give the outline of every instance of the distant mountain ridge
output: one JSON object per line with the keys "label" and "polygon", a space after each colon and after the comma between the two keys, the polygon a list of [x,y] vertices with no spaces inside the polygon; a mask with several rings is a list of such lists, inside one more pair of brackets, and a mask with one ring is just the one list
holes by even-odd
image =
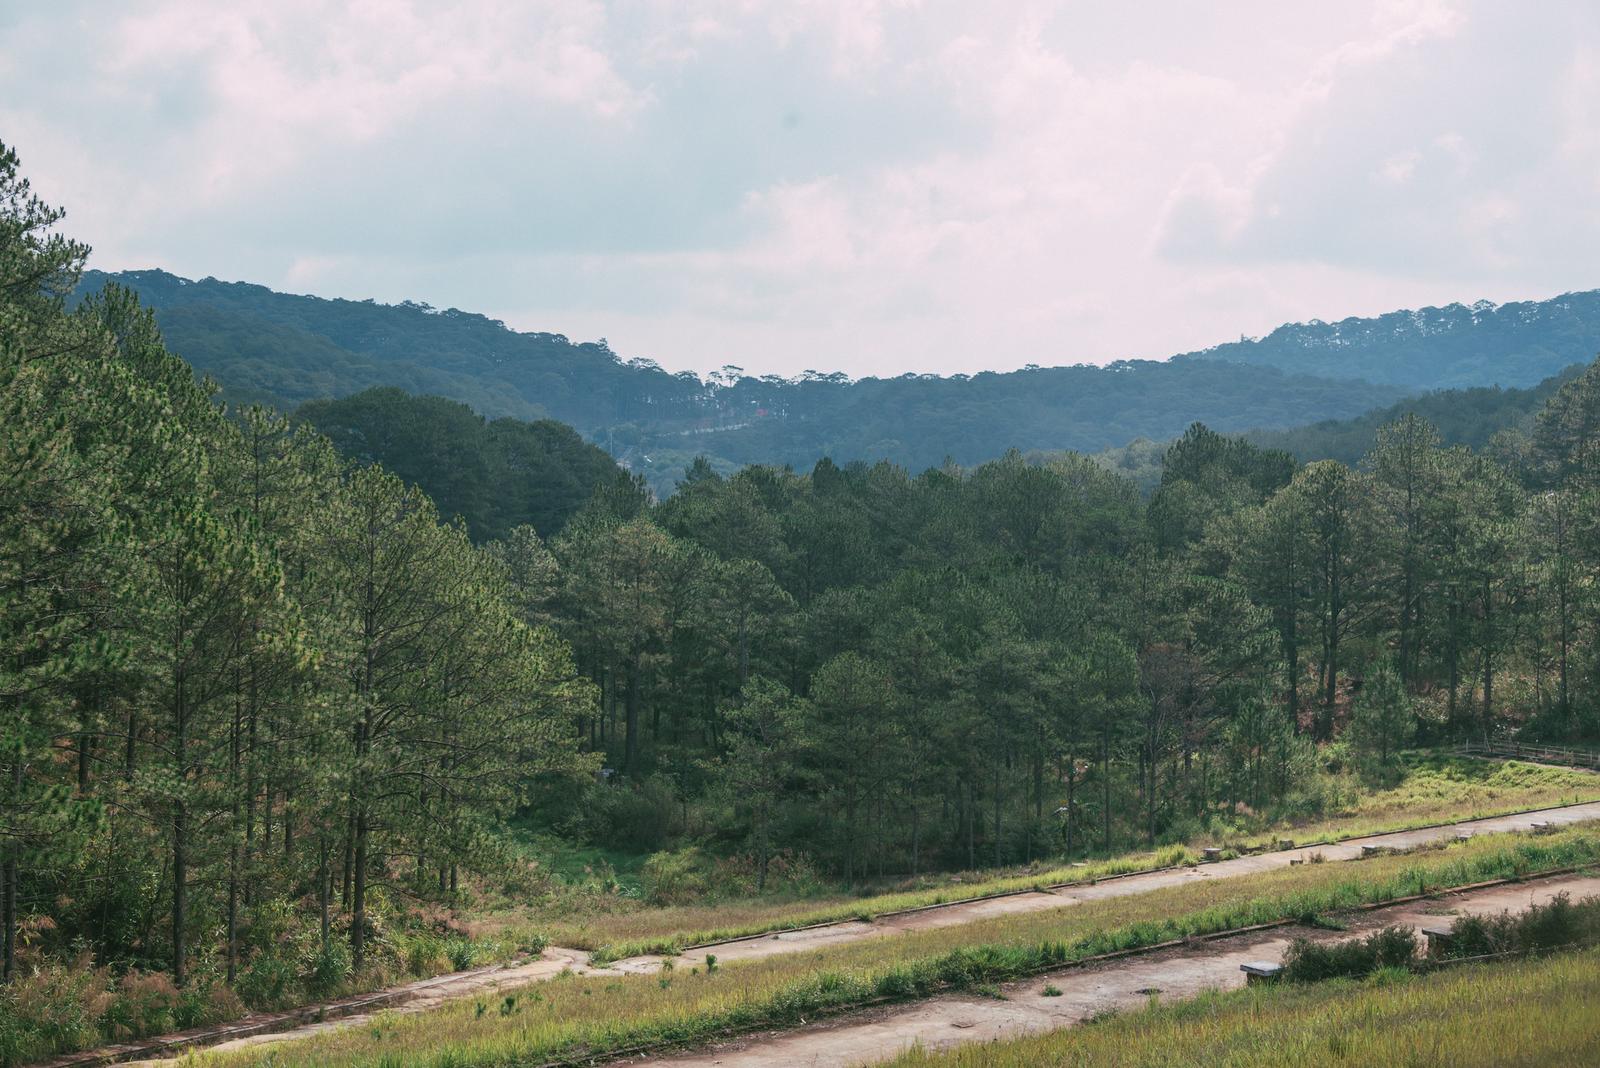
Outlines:
{"label": "distant mountain ridge", "polygon": [[83,291],[114,281],[133,289],[154,310],[170,347],[220,383],[229,399],[293,408],[385,385],[459,401],[490,418],[555,419],[569,424],[666,492],[693,457],[706,454],[719,469],[764,462],[807,468],[825,454],[840,462],[888,460],[918,470],[950,460],[969,466],[1015,449],[1099,451],[1141,438],[1168,440],[1199,420],[1222,432],[1292,427],[1358,415],[1451,382],[1477,386],[1479,377],[1528,386],[1600,348],[1600,293],[1572,294],[1539,304],[1454,306],[1330,324],[1290,324],[1261,339],[1231,343],[1166,361],[1136,360],[943,377],[909,374],[883,380],[811,372],[796,379],[668,372],[647,359],[624,359],[601,342],[574,342],[561,334],[517,332],[486,316],[408,302],[397,305],[286,294],[249,283],[186,279],[154,270],[84,275]]}
{"label": "distant mountain ridge", "polygon": [[1530,387],[1574,364],[1587,362],[1600,352],[1600,290],[1567,293],[1547,300],[1496,304],[1487,301],[1391,312],[1374,318],[1348,318],[1331,324],[1317,320],[1280,326],[1264,337],[1231,342],[1183,355],[1177,359],[1225,360],[1272,367],[1285,371],[1334,378],[1354,378],[1416,390],[1487,386]]}

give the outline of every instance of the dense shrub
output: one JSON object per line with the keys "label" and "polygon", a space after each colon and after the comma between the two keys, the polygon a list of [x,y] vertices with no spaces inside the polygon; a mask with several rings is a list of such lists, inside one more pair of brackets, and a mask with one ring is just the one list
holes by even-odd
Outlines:
{"label": "dense shrub", "polygon": [[1409,927],[1387,927],[1364,938],[1332,943],[1320,943],[1301,938],[1292,943],[1284,960],[1283,977],[1292,982],[1315,982],[1335,978],[1358,977],[1369,975],[1381,969],[1408,967],[1416,957],[1417,943],[1415,934]]}
{"label": "dense shrub", "polygon": [[680,850],[657,852],[649,857],[640,870],[640,882],[646,898],[651,904],[662,905],[688,904],[710,896],[711,880],[710,863],[698,847]]}
{"label": "dense shrub", "polygon": [[325,944],[319,943],[308,958],[306,973],[306,989],[312,996],[328,996],[339,990],[351,975],[352,965],[349,946],[346,940],[335,938]]}
{"label": "dense shrub", "polygon": [[258,1008],[271,1009],[286,1007],[294,1001],[299,987],[296,963],[269,953],[259,953],[238,976],[236,985],[239,995],[249,1004]]}
{"label": "dense shrub", "polygon": [[1574,904],[1564,892],[1546,904],[1533,907],[1520,914],[1501,913],[1495,916],[1469,916],[1458,919],[1453,926],[1453,936],[1441,955],[1444,959],[1459,959],[1503,954],[1544,951],[1579,943],[1589,943],[1600,939],[1600,897],[1589,898]]}

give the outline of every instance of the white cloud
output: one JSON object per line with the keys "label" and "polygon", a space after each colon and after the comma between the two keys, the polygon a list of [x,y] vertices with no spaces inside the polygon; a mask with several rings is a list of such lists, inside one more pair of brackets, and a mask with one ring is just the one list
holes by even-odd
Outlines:
{"label": "white cloud", "polygon": [[1600,223],[1600,16],[1576,1],[1520,10],[1485,3],[1383,2],[1328,5],[1056,4],[1027,0],[984,5],[853,0],[595,0],[226,4],[151,0],[130,5],[88,3],[0,17],[0,136],[17,145],[39,189],[72,209],[72,227],[109,267],[159,266],[335,295],[411,298],[487,311],[525,328],[609,338],[618,351],[702,370],[731,361],[756,371],[841,367],[856,374],[962,370],[1170,353],[1309,316],[1331,318],[1453,299],[1529,297],[1600,284],[1591,265]]}

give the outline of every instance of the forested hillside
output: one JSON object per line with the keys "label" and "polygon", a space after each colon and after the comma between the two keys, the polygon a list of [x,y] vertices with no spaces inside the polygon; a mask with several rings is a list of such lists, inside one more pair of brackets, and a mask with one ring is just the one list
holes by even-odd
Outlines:
{"label": "forested hillside", "polygon": [[[1528,389],[1488,387],[1430,391],[1350,419],[1330,420],[1284,429],[1252,429],[1239,436],[1258,447],[1285,451],[1302,463],[1331,458],[1353,467],[1372,450],[1382,429],[1409,414],[1419,415],[1437,429],[1441,443],[1479,449],[1492,448],[1507,458],[1506,451],[1523,447],[1539,412],[1560,387],[1582,372],[1582,365],[1576,365]],[[1156,442],[1142,437],[1120,447],[1103,450],[1094,456],[1104,467],[1133,480],[1144,492],[1150,492],[1161,482],[1163,457],[1171,442]],[[1029,457],[1043,463],[1051,454],[1035,453]],[[1521,431],[1495,441],[1506,431]]]}
{"label": "forested hillside", "polygon": [[549,419],[529,423],[508,417],[488,421],[464,404],[437,397],[415,397],[393,387],[377,387],[338,400],[308,402],[294,414],[329,438],[342,455],[361,462],[376,463],[428,494],[445,518],[463,517],[475,542],[503,538],[518,526],[530,526],[545,538],[555,535],[595,493],[643,495],[648,492],[604,451],[585,442],[571,427]]}
{"label": "forested hillside", "polygon": [[1416,390],[1485,386],[1530,387],[1574,363],[1587,363],[1600,349],[1600,294],[1600,290],[1564,294],[1548,300],[1495,304],[1485,301],[1392,312],[1375,318],[1349,318],[1332,324],[1318,321],[1282,325],[1262,338],[1246,338],[1185,355],[1182,359],[1229,360],[1295,373],[1337,378],[1356,378]]}
{"label": "forested hillside", "polygon": [[788,464],[803,469],[825,454],[841,462],[886,460],[918,471],[952,459],[968,465],[996,458],[1008,448],[1095,451],[1140,437],[1168,440],[1196,419],[1225,431],[1298,425],[1329,417],[1353,416],[1401,397],[1402,389],[1271,371],[1217,361],[1127,361],[1107,367],[1073,366],[951,377],[919,376],[851,381],[841,374],[753,378],[732,367],[704,382],[692,374],[670,374],[644,359],[623,360],[602,343],[573,343],[562,335],[518,333],[480,315],[411,304],[393,306],[283,294],[245,283],[190,281],[156,270],[106,276],[89,271],[81,288],[90,292],[112,278],[136,292],[154,310],[171,349],[219,382],[226,398],[292,409],[307,400],[337,398],[383,384],[463,402],[487,417],[553,418],[569,424],[647,478],[663,497],[695,456],[705,455],[724,473],[746,463]]}
{"label": "forested hillside", "polygon": [[[97,1001],[106,1035],[158,1027],[128,1015],[158,1001],[169,1027],[427,971],[448,944],[470,946],[454,910],[476,899],[555,892],[507,823],[577,846],[650,854],[653,871],[691,887],[709,871],[742,872],[758,894],[780,875],[855,884],[879,876],[1101,854],[1323,809],[1329,768],[1391,782],[1407,744],[1491,737],[1574,739],[1600,734],[1600,360],[1547,394],[1527,433],[1485,451],[1445,443],[1428,420],[1409,414],[1382,428],[1360,464],[1311,463],[1194,425],[1169,449],[1153,496],[1077,453],[1029,464],[1017,451],[976,466],[808,462],[804,468],[692,466],[678,492],[657,503],[614,474],[576,506],[600,457],[554,427],[496,429],[448,403],[381,392],[310,409],[300,427],[266,410],[223,411],[125,288],[79,289],[84,248],[61,237],[4,152],[0,159],[0,883],[7,1008]],[[1294,408],[1323,387],[1225,363],[1182,362],[907,383],[890,426],[921,418],[975,451],[1020,437],[1048,406],[1005,400],[1063,380],[1171,418],[1218,373],[1245,373],[1261,401]],[[480,546],[378,457],[472,504]],[[367,345],[382,347],[389,314],[448,333],[454,315],[368,307]],[[495,460],[457,485],[443,476],[462,441]],[[873,397],[894,384],[813,382],[792,388]],[[542,474],[498,500],[526,444]],[[0,1042],[58,1042],[50,1030],[12,1031],[0,1012]],[[627,371],[597,354],[597,382]],[[474,337],[511,337],[478,319]],[[311,423],[344,439],[346,458]]]}
{"label": "forested hillside", "polygon": [[1354,466],[1372,449],[1382,428],[1412,413],[1433,424],[1445,445],[1463,445],[1476,450],[1491,447],[1497,435],[1505,431],[1532,432],[1538,414],[1562,385],[1582,374],[1582,365],[1576,365],[1529,388],[1480,388],[1443,390],[1422,394],[1351,419],[1323,421],[1306,426],[1279,430],[1254,429],[1242,436],[1259,447],[1286,450],[1302,463],[1329,458]]}
{"label": "forested hillside", "polygon": [[[494,320],[460,311],[288,295],[251,284],[185,280],[159,270],[115,275],[153,309],[172,349],[220,382],[226,397],[291,409],[308,400],[338,398],[381,385],[458,400],[487,416],[565,421],[644,476],[664,496],[690,461],[703,454],[723,473],[753,462],[807,467],[820,454],[841,462],[886,460],[917,471],[943,462],[980,463],[1015,447],[1027,452],[1116,450],[1139,438],[1168,441],[1196,420],[1222,432],[1277,431],[1383,411],[1405,393],[1475,387],[1531,387],[1600,351],[1600,292],[1568,294],[1548,301],[1430,308],[1364,319],[1284,325],[1263,338],[1224,344],[1168,362],[1126,361],[1105,367],[1073,366],[952,377],[918,376],[852,381],[839,374],[753,378],[732,367],[704,382],[692,374],[670,374],[645,359],[623,359],[601,342],[576,344],[560,334],[513,332]],[[1310,444],[1333,427],[1298,435],[1311,454],[1351,459],[1362,430],[1340,443]],[[1463,399],[1469,407],[1499,406],[1493,393]],[[110,277],[89,271],[82,286],[90,292]]]}

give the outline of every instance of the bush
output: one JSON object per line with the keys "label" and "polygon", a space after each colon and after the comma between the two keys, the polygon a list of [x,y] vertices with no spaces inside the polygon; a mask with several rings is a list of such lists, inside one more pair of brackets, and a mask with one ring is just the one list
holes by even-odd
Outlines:
{"label": "bush", "polygon": [[174,1029],[179,998],[179,993],[169,976],[163,973],[129,972],[117,983],[116,1000],[109,1015],[113,1025],[113,1035],[118,1038],[133,1037],[160,1033]]}
{"label": "bush", "polygon": [[478,947],[468,938],[457,937],[447,940],[445,949],[452,971],[464,971],[472,967],[478,958]]}
{"label": "bush", "polygon": [[93,967],[86,955],[66,965],[46,967],[15,979],[9,988],[0,989],[0,1064],[33,1059],[94,1044],[100,1037],[99,1023],[115,999],[107,989],[108,977],[106,970]]}
{"label": "bush", "polygon": [[332,938],[325,944],[319,943],[310,955],[307,962],[305,982],[308,992],[314,996],[327,996],[339,991],[352,974],[352,962],[348,943],[339,938]]}
{"label": "bush", "polygon": [[1452,927],[1453,935],[1442,955],[1446,959],[1459,959],[1513,953],[1549,951],[1576,943],[1586,943],[1600,939],[1600,898],[1589,898],[1573,905],[1568,894],[1562,893],[1544,905],[1536,906],[1518,915],[1505,913],[1495,916],[1469,916],[1458,919]]}
{"label": "bush", "polygon": [[692,903],[710,896],[711,882],[709,866],[701,850],[692,847],[684,850],[658,852],[651,855],[640,869],[640,881],[647,900],[655,905],[675,905]]}
{"label": "bush", "polygon": [[249,1006],[259,1009],[274,1009],[286,1007],[294,1001],[298,976],[294,963],[270,952],[260,952],[238,976],[235,985],[238,994]]}
{"label": "bush", "polygon": [[608,842],[618,848],[635,853],[658,850],[668,841],[673,817],[678,810],[678,801],[669,783],[656,777],[636,786],[622,784],[596,788],[592,794],[593,804],[589,819],[601,832],[591,836],[591,840]]}
{"label": "bush", "polygon": [[449,970],[449,960],[446,954],[444,940],[430,933],[394,935],[394,946],[402,965],[411,976],[423,978]]}
{"label": "bush", "polygon": [[1329,944],[1313,942],[1305,938],[1295,939],[1285,957],[1282,974],[1287,981],[1305,983],[1323,981],[1329,979],[1367,976],[1383,968],[1407,968],[1414,962],[1417,948],[1416,936],[1409,927],[1387,927],[1365,938]]}

